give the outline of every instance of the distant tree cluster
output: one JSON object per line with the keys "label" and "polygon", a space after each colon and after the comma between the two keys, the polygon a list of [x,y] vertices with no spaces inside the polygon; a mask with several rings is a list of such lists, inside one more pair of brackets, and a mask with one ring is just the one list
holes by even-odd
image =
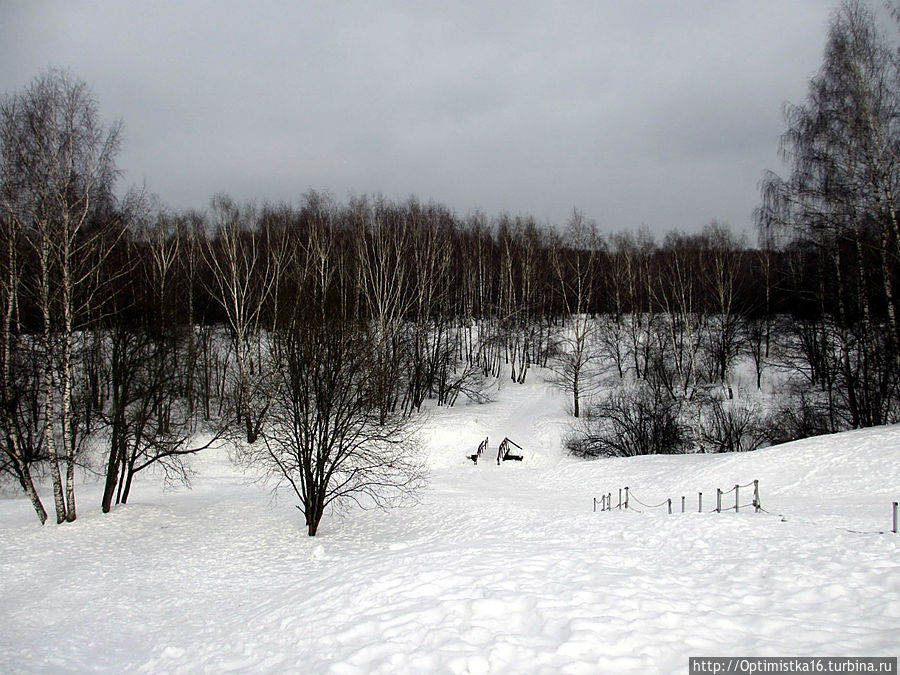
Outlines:
{"label": "distant tree cluster", "polygon": [[[47,518],[34,479],[50,476],[57,522],[76,519],[75,470],[90,463],[106,477],[102,510],[127,501],[136,474],[153,467],[172,480],[189,480],[187,457],[224,438],[235,442],[243,457],[295,492],[312,536],[327,507],[348,499],[371,504],[389,504],[411,495],[425,478],[414,441],[414,418],[423,406],[485,401],[500,377],[521,384],[539,366],[567,393],[574,422],[568,449],[585,457],[695,451],[740,451],[808,435],[892,422],[900,415],[900,310],[897,297],[900,239],[895,200],[898,183],[898,60],[868,11],[850,1],[835,15],[823,63],[804,104],[789,108],[782,147],[789,175],[766,175],[758,216],[760,241],[753,247],[723,224],[711,223],[698,234],[670,233],[657,242],[647,231],[603,233],[577,210],[562,228],[523,217],[460,216],[439,204],[358,196],[341,203],[325,193],[308,192],[295,204],[241,204],[217,194],[205,212],[174,212],[141,195],[114,198],[119,126],[103,124],[89,87],[65,71],[49,71],[0,104],[0,431],[2,470],[27,492],[42,523]],[[102,464],[84,450],[90,440],[106,449]],[[743,391],[735,391],[735,369],[751,374]]]}

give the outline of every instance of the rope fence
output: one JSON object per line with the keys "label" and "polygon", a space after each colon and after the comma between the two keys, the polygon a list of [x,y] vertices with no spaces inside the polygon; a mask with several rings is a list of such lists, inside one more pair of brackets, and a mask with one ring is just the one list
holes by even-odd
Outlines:
{"label": "rope fence", "polygon": [[[715,508],[704,511],[703,506],[703,492],[697,492],[697,513],[719,513],[733,510],[737,513],[743,508],[753,507],[756,513],[763,512],[769,513],[762,506],[759,494],[759,481],[755,480],[743,485],[737,484],[726,492],[717,487]],[[599,505],[601,511],[624,510],[640,513],[646,512],[634,505],[637,504],[648,510],[666,508],[669,515],[673,514],[673,501],[671,497],[655,504],[649,504],[636,497],[629,487],[618,488],[618,500],[614,503],[612,491],[602,495],[600,499],[593,497],[593,511],[597,513]],[[892,533],[900,535],[900,502],[894,501],[892,505]],[[740,504],[741,490],[752,487],[752,500],[746,504]],[[680,501],[680,513],[687,513],[686,496],[682,495]],[[731,494],[735,495],[733,504],[723,507],[723,498]]]}
{"label": "rope fence", "polygon": [[[759,494],[759,481],[755,480],[743,485],[737,484],[726,492],[717,487],[715,508],[704,512],[703,505],[703,492],[697,492],[697,512],[716,513],[733,510],[738,513],[742,509],[753,507],[756,513],[763,511]],[[674,512],[672,497],[655,504],[649,504],[636,497],[629,487],[618,489],[618,500],[614,504],[612,491],[602,495],[600,499],[593,497],[593,511],[597,512],[599,504],[600,511],[626,510],[644,513],[636,504],[648,510],[666,508],[669,515]],[[741,490],[745,490],[752,487],[752,498],[750,502],[741,504]],[[687,496],[681,495],[680,506],[681,513],[687,512]],[[723,508],[723,498],[734,493],[734,502]],[[896,522],[896,506],[895,508],[895,524]]]}

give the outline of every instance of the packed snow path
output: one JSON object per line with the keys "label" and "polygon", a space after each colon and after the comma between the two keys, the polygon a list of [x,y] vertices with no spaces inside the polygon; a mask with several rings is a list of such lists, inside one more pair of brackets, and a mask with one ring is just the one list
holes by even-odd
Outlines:
{"label": "packed snow path", "polygon": [[[306,538],[300,515],[286,496],[277,499],[231,467],[223,453],[198,458],[194,490],[163,491],[138,483],[132,504],[102,516],[97,508],[101,486],[82,486],[80,520],[61,527],[37,527],[27,501],[15,496],[0,501],[0,662],[3,672],[591,673],[685,673],[689,655],[897,655],[900,650],[900,536],[890,534],[890,502],[900,495],[900,429],[893,427],[820,438],[744,455],[659,457],[583,462],[563,458],[559,442],[566,425],[562,398],[544,385],[503,388],[496,403],[432,411],[422,430],[433,473],[420,505],[388,512],[355,510],[325,519],[318,538]],[[628,484],[649,499],[705,492],[759,478],[765,514],[591,513],[592,497]],[[465,458],[486,435],[498,441],[507,434],[525,447],[524,462],[471,462]]]}

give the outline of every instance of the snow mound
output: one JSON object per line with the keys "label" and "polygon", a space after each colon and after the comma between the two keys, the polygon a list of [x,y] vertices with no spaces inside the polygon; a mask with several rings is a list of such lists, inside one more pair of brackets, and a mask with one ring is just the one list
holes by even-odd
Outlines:
{"label": "snow mound", "polygon": [[[193,490],[167,491],[137,485],[134,503],[105,516],[96,511],[101,486],[81,486],[82,515],[73,525],[38,527],[21,498],[0,500],[0,610],[5,618],[0,640],[0,662],[5,672],[62,672],[545,673],[685,673],[690,655],[896,655],[900,599],[900,535],[890,534],[890,503],[900,498],[900,427],[890,427],[817,438],[747,454],[656,457],[585,462],[565,457],[560,446],[567,423],[564,398],[546,384],[502,387],[495,403],[430,410],[420,435],[431,465],[431,482],[417,506],[389,511],[351,511],[327,516],[316,539],[305,537],[300,515],[288,498],[277,497],[229,465],[224,449],[198,459]],[[592,512],[592,499],[626,486],[648,503],[685,495],[689,513]],[[696,513],[697,491],[704,492],[704,511],[714,506],[715,490],[759,479],[764,512]],[[487,435],[494,450],[505,435],[523,447],[524,461],[498,464],[490,454],[476,466],[466,458]]]}

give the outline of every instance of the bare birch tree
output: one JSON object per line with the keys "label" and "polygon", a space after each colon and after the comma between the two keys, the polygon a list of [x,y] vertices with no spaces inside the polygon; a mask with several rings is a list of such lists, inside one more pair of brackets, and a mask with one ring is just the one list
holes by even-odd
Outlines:
{"label": "bare birch tree", "polygon": [[373,355],[377,367],[371,374],[374,379],[381,416],[386,419],[398,408],[405,379],[404,364],[405,339],[404,323],[414,306],[410,287],[412,276],[407,257],[412,245],[410,229],[391,205],[382,201],[371,206],[366,200],[358,200],[351,207],[354,228],[360,293],[364,299],[373,343],[375,347]]}
{"label": "bare birch tree", "polygon": [[[58,523],[76,519],[75,488],[75,433],[72,409],[75,337],[98,282],[97,270],[105,260],[109,248],[97,226],[97,215],[110,206],[116,173],[114,161],[119,145],[120,124],[105,126],[100,119],[97,103],[87,84],[62,70],[50,70],[33,81],[23,92],[9,97],[3,107],[1,122],[4,127],[4,175],[15,179],[16,203],[7,205],[7,216],[15,218],[33,250],[37,272],[29,286],[41,317],[40,347],[42,352],[43,443],[48,459]],[[65,467],[65,483],[60,471]]]}
{"label": "bare birch tree", "polygon": [[[37,492],[31,472],[31,465],[37,458],[29,441],[30,435],[22,427],[22,422],[19,418],[24,396],[20,380],[22,374],[14,367],[14,360],[19,360],[19,354],[29,348],[22,341],[18,318],[19,308],[19,296],[22,273],[19,251],[22,239],[21,227],[13,208],[14,193],[4,193],[3,198],[3,211],[0,215],[4,248],[0,273],[0,299],[2,303],[2,324],[0,328],[0,402],[0,427],[3,439],[2,448],[3,464],[14,476],[28,496],[41,523],[46,521],[47,513]],[[5,192],[11,185],[1,177],[0,182]]]}
{"label": "bare birch tree", "polygon": [[215,235],[208,239],[204,253],[213,278],[211,292],[222,307],[227,318],[237,370],[233,391],[235,396],[234,407],[237,423],[243,426],[247,442],[252,444],[258,438],[268,404],[265,381],[268,374],[262,361],[264,351],[260,342],[266,310],[269,304],[277,301],[279,277],[285,251],[283,238],[275,237],[265,222],[257,230],[256,215],[252,208],[241,209],[228,198],[220,195],[213,199],[213,215],[216,225]]}
{"label": "bare birch tree", "polygon": [[560,386],[572,396],[573,416],[580,417],[582,397],[591,392],[594,384],[591,367],[598,359],[601,353],[595,338],[595,322],[591,314],[594,299],[597,259],[601,244],[594,222],[586,220],[580,212],[574,211],[563,238],[553,254],[553,267],[569,323],[560,335],[557,355],[554,364]]}
{"label": "bare birch tree", "polygon": [[896,271],[900,261],[900,228],[897,197],[900,177],[900,60],[874,13],[860,0],[845,0],[833,14],[821,69],[810,81],[807,97],[802,104],[785,106],[786,129],[780,149],[789,173],[784,178],[770,172],[762,182],[763,205],[758,211],[760,230],[769,238],[773,231],[787,232],[795,244],[812,245],[816,252],[809,257],[819,265],[821,311],[816,351],[833,355],[836,385],[823,392],[828,397],[830,417],[847,415],[851,426],[866,426],[892,420],[900,403],[896,394],[900,373],[900,305],[896,288]]}

